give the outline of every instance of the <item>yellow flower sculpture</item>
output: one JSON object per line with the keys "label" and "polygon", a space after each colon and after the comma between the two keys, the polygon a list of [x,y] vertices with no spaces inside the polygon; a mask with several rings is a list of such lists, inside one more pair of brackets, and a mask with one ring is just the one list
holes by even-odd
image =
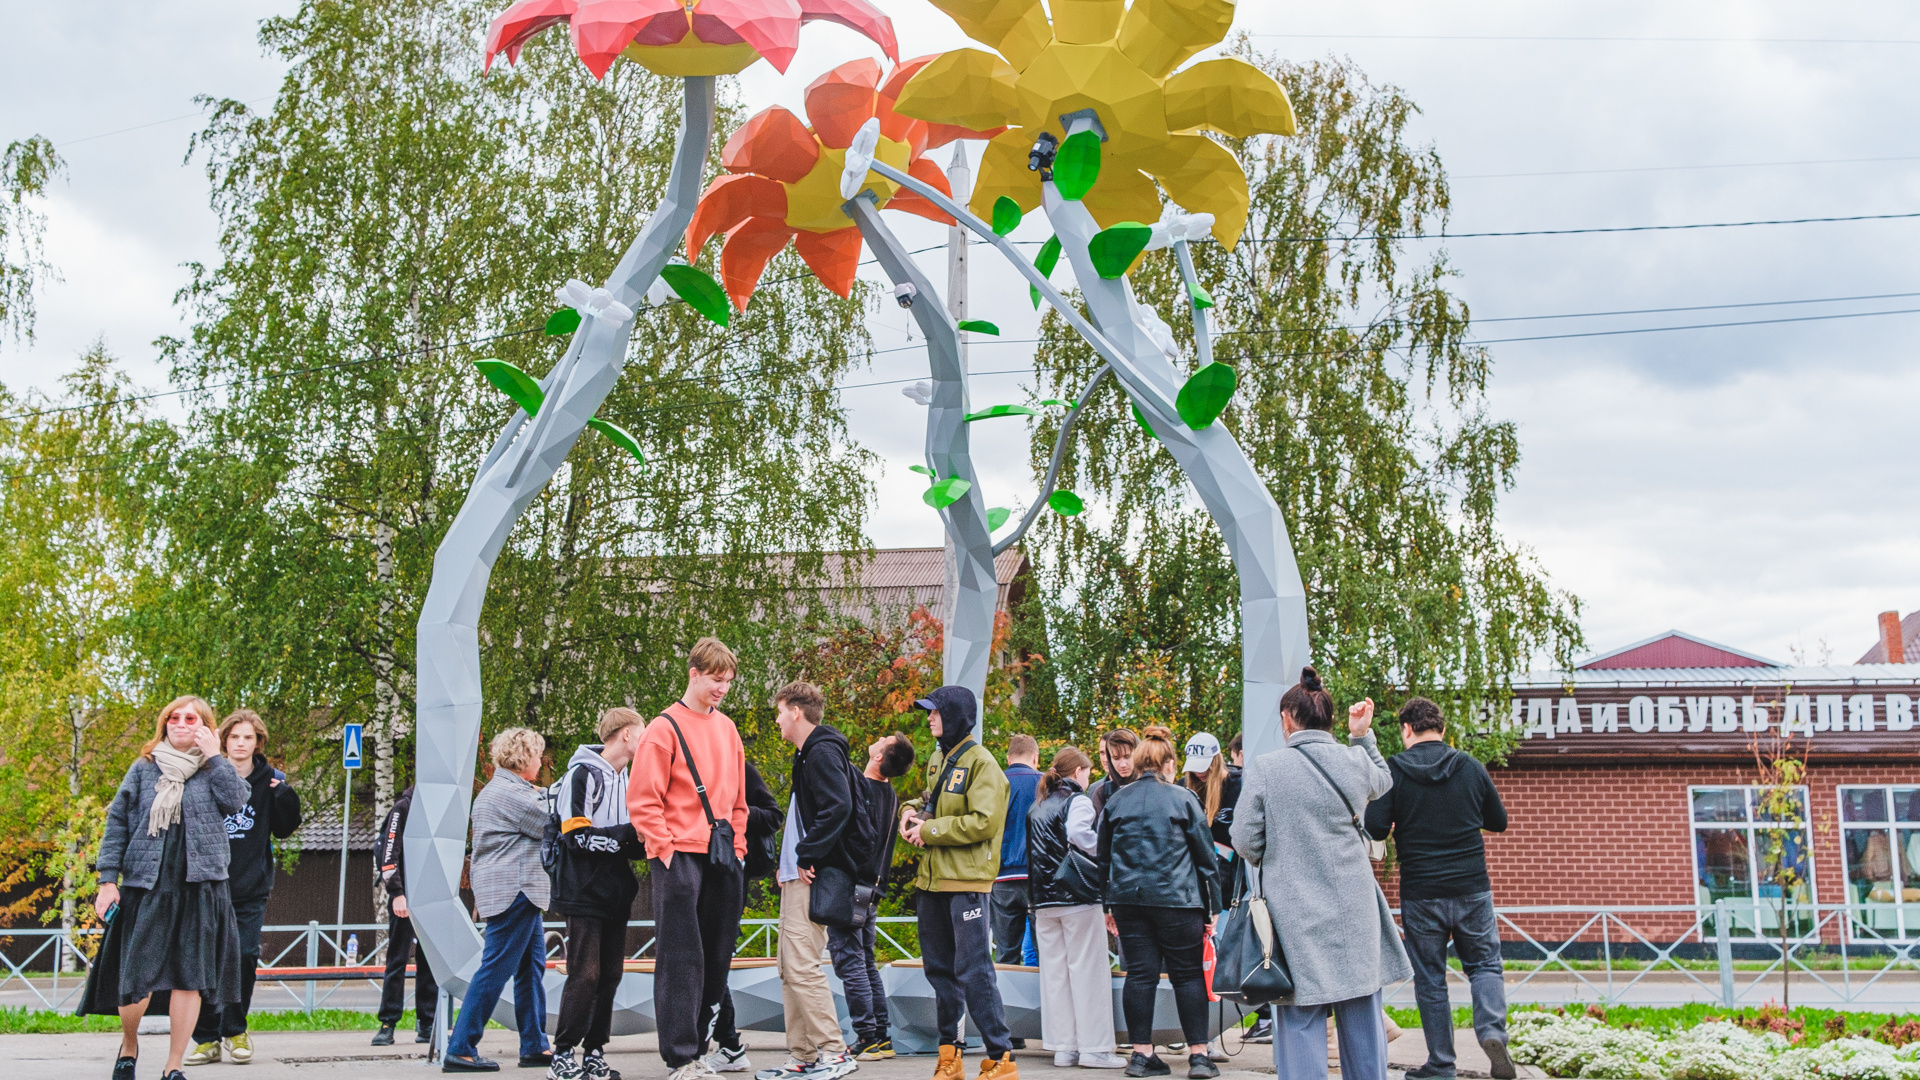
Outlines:
{"label": "yellow flower sculpture", "polygon": [[902,115],[975,129],[1009,126],[987,146],[970,206],[989,220],[995,200],[1005,195],[1029,212],[1041,203],[1040,176],[1027,168],[1029,153],[1042,131],[1064,141],[1061,117],[1091,109],[1106,135],[1098,183],[1084,196],[1084,204],[1103,227],[1123,221],[1153,222],[1161,211],[1155,179],[1172,201],[1190,211],[1214,214],[1213,236],[1231,247],[1244,229],[1250,200],[1245,176],[1233,154],[1202,131],[1236,137],[1295,133],[1293,112],[1283,90],[1270,76],[1242,60],[1222,57],[1174,71],[1196,53],[1223,40],[1232,24],[1234,0],[1100,0],[1052,0],[1053,22],[1039,0],[931,0],[972,38],[997,50],[997,54],[964,48],[940,56],[906,84],[896,106]]}

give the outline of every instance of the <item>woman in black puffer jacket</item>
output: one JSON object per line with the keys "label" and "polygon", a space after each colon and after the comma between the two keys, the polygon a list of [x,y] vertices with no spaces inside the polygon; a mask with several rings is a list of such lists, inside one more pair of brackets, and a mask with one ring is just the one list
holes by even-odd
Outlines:
{"label": "woman in black puffer jacket", "polygon": [[1169,1075],[1171,1069],[1153,1052],[1153,1013],[1159,978],[1164,969],[1171,982],[1190,1056],[1188,1076],[1196,1080],[1220,1075],[1210,1056],[1207,1025],[1207,994],[1203,972],[1204,942],[1220,900],[1216,859],[1204,809],[1191,792],[1171,782],[1176,753],[1166,735],[1149,731],[1132,755],[1137,779],[1108,800],[1100,828],[1098,861],[1105,880],[1104,899],[1129,963],[1122,1004],[1133,1051],[1125,1072],[1132,1077]]}

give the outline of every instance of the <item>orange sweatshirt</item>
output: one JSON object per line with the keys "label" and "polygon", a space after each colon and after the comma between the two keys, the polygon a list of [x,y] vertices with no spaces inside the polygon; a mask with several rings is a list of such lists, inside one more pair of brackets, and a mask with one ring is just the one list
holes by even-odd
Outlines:
{"label": "orange sweatshirt", "polygon": [[[628,811],[649,858],[658,858],[669,865],[674,852],[706,853],[709,849],[710,828],[672,724],[657,719],[644,731],[632,765],[628,791]],[[664,711],[678,723],[698,769],[716,819],[732,822],[736,855],[745,858],[747,813],[744,749],[734,721],[718,710],[702,716],[678,701]]]}

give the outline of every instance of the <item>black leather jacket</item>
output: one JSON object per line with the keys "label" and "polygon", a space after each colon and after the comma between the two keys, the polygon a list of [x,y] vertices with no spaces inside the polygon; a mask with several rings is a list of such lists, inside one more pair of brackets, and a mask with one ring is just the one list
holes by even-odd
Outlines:
{"label": "black leather jacket", "polygon": [[1200,908],[1212,913],[1220,909],[1220,891],[1216,859],[1203,807],[1190,791],[1149,774],[1115,792],[1106,804],[1100,826],[1098,864],[1105,880],[1104,899],[1105,904],[1189,909]]}
{"label": "black leather jacket", "polygon": [[[1073,800],[1088,798],[1072,779],[1061,779],[1056,787],[1044,798],[1037,801],[1028,816],[1026,840],[1029,903],[1034,907],[1100,903],[1098,870],[1092,858],[1082,851],[1072,848],[1067,837],[1068,811]],[[1062,861],[1071,857],[1081,866],[1083,880],[1093,887],[1084,892],[1067,885],[1056,885],[1054,876]]]}

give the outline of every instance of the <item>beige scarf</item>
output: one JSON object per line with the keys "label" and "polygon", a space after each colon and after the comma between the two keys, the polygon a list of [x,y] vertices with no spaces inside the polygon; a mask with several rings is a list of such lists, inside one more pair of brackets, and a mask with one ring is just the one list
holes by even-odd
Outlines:
{"label": "beige scarf", "polygon": [[153,837],[183,818],[182,806],[185,782],[201,768],[204,759],[198,748],[183,752],[175,749],[163,739],[160,744],[154,747],[151,758],[162,773],[156,785],[156,791],[146,834]]}

